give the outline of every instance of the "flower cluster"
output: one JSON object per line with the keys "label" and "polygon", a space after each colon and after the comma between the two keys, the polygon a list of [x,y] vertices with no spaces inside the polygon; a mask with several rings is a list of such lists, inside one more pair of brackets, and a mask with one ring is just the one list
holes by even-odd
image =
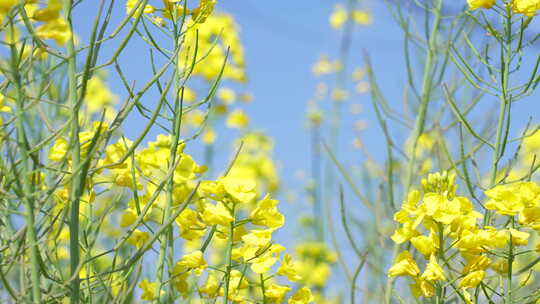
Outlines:
{"label": "flower cluster", "polygon": [[[534,17],[540,9],[540,0],[512,0],[510,3],[512,11],[517,14],[522,14],[528,17]],[[469,6],[471,10],[480,9],[478,8],[490,9],[496,4],[497,0],[467,0]]]}
{"label": "flower cluster", "polygon": [[[480,221],[484,216],[475,210],[472,203],[468,198],[456,195],[455,174],[443,173],[430,174],[423,182],[423,192],[415,190],[410,192],[401,209],[394,216],[394,220],[401,225],[392,236],[393,241],[398,244],[409,243],[412,250],[402,251],[397,257],[394,264],[388,271],[388,276],[408,276],[415,282],[411,286],[412,293],[416,296],[432,297],[445,286],[451,286],[458,295],[468,302],[472,300],[468,290],[483,284],[489,286],[494,284],[488,273],[489,268],[495,273],[505,271],[516,255],[516,251],[529,244],[531,232],[540,228],[540,187],[536,183],[530,182],[497,186],[485,192],[489,200],[483,205],[489,210],[495,210],[497,219],[508,218],[502,228],[491,226],[481,226]],[[422,261],[426,266],[422,271],[417,261]],[[519,221],[513,221],[517,215]],[[521,253],[531,252],[525,250]]]}

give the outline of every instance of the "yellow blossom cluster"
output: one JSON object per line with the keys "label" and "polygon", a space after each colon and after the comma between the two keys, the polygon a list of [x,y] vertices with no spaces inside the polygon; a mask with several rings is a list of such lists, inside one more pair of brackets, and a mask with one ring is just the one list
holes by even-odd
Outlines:
{"label": "yellow blossom cluster", "polygon": [[[479,225],[483,215],[474,209],[473,204],[468,198],[456,195],[455,174],[444,172],[430,175],[422,181],[423,191],[412,190],[400,209],[394,216],[394,220],[399,224],[391,238],[397,244],[409,243],[408,249],[401,252],[388,272],[388,277],[405,276],[412,278],[411,292],[418,297],[431,297],[444,285],[450,284],[463,299],[470,299],[469,288],[475,288],[481,284],[492,284],[484,279],[489,276],[489,269],[495,272],[503,272],[508,268],[507,259],[499,257],[511,256],[521,247],[527,246],[531,237],[530,231],[540,230],[540,186],[533,182],[524,182],[497,186],[484,192],[488,199],[484,206],[489,210],[495,210],[497,216],[509,218],[501,228]],[[423,272],[419,264],[420,260],[425,266]],[[513,221],[517,215],[519,221]]]}
{"label": "yellow blossom cluster", "polygon": [[[540,9],[540,0],[511,0],[510,3],[512,11],[517,14],[522,14],[528,17],[534,17]],[[492,8],[496,4],[497,0],[467,0],[470,9],[473,10],[481,8],[488,9]]]}
{"label": "yellow blossom cluster", "polygon": [[[239,156],[238,163],[224,176],[216,180],[200,180],[207,167],[197,164],[191,156],[183,151],[186,145],[182,142],[174,143],[172,136],[158,135],[156,139],[137,149],[129,157],[133,142],[123,138],[114,143],[104,146],[102,156],[95,165],[97,174],[89,178],[81,202],[81,222],[85,223],[91,218],[104,213],[96,193],[101,189],[122,193],[132,193],[130,200],[117,219],[118,229],[127,229],[126,244],[140,251],[152,238],[154,231],[150,226],[164,224],[166,220],[167,195],[159,185],[160,180],[172,179],[171,189],[173,210],[179,210],[174,221],[178,229],[176,240],[183,242],[185,252],[169,270],[171,286],[184,297],[201,297],[208,300],[226,297],[234,303],[242,303],[249,299],[265,298],[268,303],[283,303],[287,297],[287,303],[310,303],[319,295],[311,293],[309,286],[323,287],[330,273],[330,264],[335,258],[322,244],[306,244],[296,250],[301,259],[297,261],[285,251],[285,247],[273,241],[272,234],[285,224],[285,219],[278,209],[278,202],[268,194],[261,196],[260,191],[277,187],[272,165],[269,172],[250,172],[255,157],[264,158],[266,152],[271,151],[272,145],[263,135],[252,134],[246,140],[247,151]],[[69,255],[66,245],[69,239],[69,231],[65,228],[52,230],[48,241],[51,248],[58,248],[56,260],[66,261]],[[79,133],[83,156],[104,142],[99,137],[104,125],[95,123],[94,129]],[[50,149],[49,158],[54,164],[71,163],[67,139],[59,138]],[[164,294],[164,288],[159,288],[157,282],[144,279],[138,285],[142,291],[141,299],[151,301]],[[68,198],[68,182],[64,187],[60,187],[52,194],[57,204],[52,213],[60,215]],[[95,266],[81,271],[81,278],[93,277],[88,282],[95,282],[94,274],[106,268]],[[110,280],[116,291],[127,286],[116,273]],[[269,175],[265,185],[258,185],[255,181],[262,178],[256,174]],[[292,293],[293,287],[283,283],[287,280],[303,287]],[[108,225],[114,225],[114,220],[107,219]],[[257,289],[249,288],[255,284],[262,287]],[[317,275],[312,276],[313,266]],[[110,259],[102,263],[110,263]]]}
{"label": "yellow blossom cluster", "polygon": [[[169,19],[175,18],[180,19],[186,16],[191,16],[195,22],[204,23],[206,20],[213,12],[216,0],[200,0],[198,6],[191,9],[187,8],[183,5],[180,4],[186,1],[170,0],[163,0],[163,7],[157,9],[154,5],[150,4],[153,1],[148,1],[144,4],[145,1],[141,0],[126,0],[126,13],[130,15],[133,11],[134,18],[135,17],[141,14],[153,14],[157,11],[161,11],[162,17]],[[155,21],[161,23],[159,18],[155,17]]]}

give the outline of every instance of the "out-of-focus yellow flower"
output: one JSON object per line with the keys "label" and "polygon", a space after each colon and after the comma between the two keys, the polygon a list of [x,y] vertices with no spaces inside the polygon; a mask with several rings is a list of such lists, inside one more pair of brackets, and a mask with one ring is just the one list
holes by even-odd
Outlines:
{"label": "out-of-focus yellow flower", "polygon": [[276,273],[279,275],[282,275],[287,277],[289,281],[293,281],[293,282],[301,280],[302,278],[298,273],[298,266],[292,261],[292,257],[288,254],[285,254],[282,262]]}
{"label": "out-of-focus yellow flower", "polygon": [[233,90],[229,88],[220,88],[217,93],[217,96],[224,104],[229,105],[233,104],[235,101],[237,97],[236,92]]}
{"label": "out-of-focus yellow flower", "polygon": [[208,265],[204,259],[203,254],[200,250],[197,250],[192,253],[184,255],[181,260],[176,263],[174,267],[173,274],[181,274],[187,271],[194,270],[195,274],[199,275],[206,269]]}
{"label": "out-of-focus yellow flower", "polygon": [[190,14],[190,10],[176,3],[180,1],[172,0],[163,0],[164,8],[163,6],[162,13],[163,17],[168,19],[172,19],[176,9],[176,18],[182,18]]}
{"label": "out-of-focus yellow flower", "polygon": [[234,220],[229,211],[221,202],[217,202],[217,204],[215,205],[208,203],[205,206],[204,211],[202,215],[202,218],[205,223],[209,225],[218,225],[227,226]]}
{"label": "out-of-focus yellow flower", "polygon": [[9,113],[13,112],[12,111],[10,107],[5,105],[4,102],[6,101],[6,97],[2,94],[0,92],[0,112]]}
{"label": "out-of-focus yellow flower", "polygon": [[153,283],[149,282],[147,279],[142,280],[139,285],[143,292],[141,295],[141,299],[143,300],[150,301],[155,299],[156,295],[157,283]]}
{"label": "out-of-focus yellow flower", "polygon": [[179,216],[175,220],[179,228],[181,237],[187,240],[193,240],[198,239],[204,235],[206,226],[199,218],[198,213],[191,209],[187,208],[181,212]]}
{"label": "out-of-focus yellow flower", "polygon": [[528,245],[528,242],[530,235],[529,233],[520,231],[512,228],[510,228],[509,231],[511,237],[512,243],[515,246],[524,246]]}
{"label": "out-of-focus yellow flower", "polygon": [[368,25],[372,23],[372,17],[367,11],[361,10],[354,10],[352,14],[352,18],[357,24],[362,25]]}
{"label": "out-of-focus yellow flower", "polygon": [[38,21],[47,22],[51,21],[60,17],[60,12],[62,9],[63,5],[61,1],[59,0],[49,0],[47,6],[47,7],[39,9],[33,12],[32,17],[34,20]]}
{"label": "out-of-focus yellow flower", "polygon": [[207,280],[205,284],[199,288],[199,292],[205,295],[210,298],[214,298],[216,297],[219,290],[219,283],[217,279],[214,275],[210,274],[209,273]]}
{"label": "out-of-focus yellow flower", "polygon": [[[130,14],[132,10],[136,7],[137,7],[137,12],[136,10],[133,16],[135,19],[141,12],[142,5],[137,6],[137,4],[140,2],[142,4],[143,0],[127,0],[126,3],[126,14]],[[142,10],[142,13],[147,14],[151,14],[155,12],[155,7],[149,4],[146,4]]]}
{"label": "out-of-focus yellow flower", "polygon": [[251,202],[255,198],[257,194],[255,189],[256,185],[253,180],[241,179],[228,176],[219,180],[227,194],[238,203],[247,203]]}
{"label": "out-of-focus yellow flower", "polygon": [[310,289],[306,287],[302,287],[304,288],[299,289],[296,293],[289,298],[288,303],[289,304],[306,304],[310,303],[314,301],[314,298],[312,294]]}
{"label": "out-of-focus yellow flower", "polygon": [[349,94],[345,89],[339,88],[337,88],[332,91],[332,99],[336,101],[344,101],[348,99],[349,98]]}
{"label": "out-of-focus yellow flower", "polygon": [[203,143],[207,145],[210,145],[214,143],[216,139],[217,135],[214,129],[212,128],[208,128],[202,133],[202,137],[201,138]]}
{"label": "out-of-focus yellow flower", "polygon": [[253,101],[254,97],[252,93],[241,93],[239,96],[239,100],[244,103],[249,103]]}
{"label": "out-of-focus yellow flower", "polygon": [[525,137],[522,144],[523,148],[522,149],[522,153],[521,162],[523,167],[529,168],[535,159],[535,155],[538,157],[540,154],[540,130],[538,130],[529,136]]}
{"label": "out-of-focus yellow flower", "polygon": [[103,110],[103,108],[107,107],[113,104],[117,101],[117,97],[113,94],[107,86],[105,82],[99,76],[94,76],[88,80],[87,85],[85,99],[88,110],[92,113],[94,112]]}
{"label": "out-of-focus yellow flower", "polygon": [[338,60],[334,61],[330,61],[329,57],[326,55],[321,55],[318,60],[313,66],[312,69],[312,73],[316,76],[320,76],[332,73],[339,71],[342,67],[341,63]]}
{"label": "out-of-focus yellow flower", "polygon": [[150,237],[149,233],[145,231],[141,231],[137,229],[138,230],[135,230],[127,240],[127,243],[132,245],[138,248],[140,248],[148,241]]}
{"label": "out-of-focus yellow flower", "polygon": [[268,286],[266,286],[264,296],[268,299],[269,303],[282,303],[285,296],[291,289],[290,287],[276,284],[272,283]]}
{"label": "out-of-focus yellow flower", "polygon": [[249,233],[243,236],[242,239],[245,244],[249,246],[256,247],[261,247],[265,246],[270,243],[272,237],[273,229],[267,229],[265,230],[253,230]]}
{"label": "out-of-focus yellow flower", "polygon": [[45,23],[41,25],[36,28],[36,35],[42,39],[50,39],[54,40],[57,44],[61,46],[65,45],[67,41],[71,38],[72,34],[66,21],[62,18],[56,18]]}
{"label": "out-of-focus yellow flower", "polygon": [[124,211],[121,216],[120,223],[120,227],[124,228],[127,227],[131,226],[135,222],[137,218],[137,214],[136,211],[130,208],[129,208],[125,210]]}
{"label": "out-of-focus yellow flower", "polygon": [[[194,68],[192,75],[201,76],[206,80],[211,81],[220,75],[223,67],[222,79],[227,79],[239,82],[246,82],[244,51],[240,39],[238,26],[231,15],[223,14],[210,14],[204,23],[196,23],[192,20],[188,20],[186,26],[189,30],[185,34],[185,41],[178,58],[182,58],[179,63],[181,69],[192,64],[195,55],[200,62]],[[197,49],[197,54],[193,54],[195,49]]]}
{"label": "out-of-focus yellow flower", "polygon": [[0,22],[2,22],[4,17],[5,17],[14,6],[18,4],[19,0],[3,0],[1,1],[0,2]]}
{"label": "out-of-focus yellow flower", "polygon": [[508,215],[513,216],[527,208],[532,208],[540,205],[540,186],[533,182],[521,182],[507,185],[499,185],[485,192],[486,196],[491,199],[485,204],[487,209],[493,210],[502,215]]}
{"label": "out-of-focus yellow flower", "polygon": [[214,9],[215,3],[216,5],[216,0],[200,0],[199,5],[198,7],[192,10],[192,14],[193,20],[194,20],[199,23],[204,23],[207,19],[212,13]]}
{"label": "out-of-focus yellow flower", "polygon": [[513,0],[512,3],[512,9],[514,13],[517,13],[525,15],[529,17],[534,17],[536,14],[540,9],[540,0]]}
{"label": "out-of-focus yellow flower", "polygon": [[334,9],[334,10],[331,15],[329,21],[330,21],[330,25],[335,29],[341,29],[344,24],[347,21],[348,15],[347,11],[342,4],[337,4]]}
{"label": "out-of-focus yellow flower", "polygon": [[249,118],[242,109],[237,109],[230,113],[228,117],[227,116],[226,125],[230,128],[235,128],[242,129],[248,126],[249,122]]}
{"label": "out-of-focus yellow flower", "polygon": [[470,9],[473,10],[480,8],[490,9],[496,2],[496,0],[467,0],[468,4]]}

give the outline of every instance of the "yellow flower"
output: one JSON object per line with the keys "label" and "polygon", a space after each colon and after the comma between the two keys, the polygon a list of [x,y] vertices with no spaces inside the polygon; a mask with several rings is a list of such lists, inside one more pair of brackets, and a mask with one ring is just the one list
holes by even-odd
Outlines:
{"label": "yellow flower", "polygon": [[399,244],[403,243],[416,236],[419,234],[414,228],[414,223],[412,222],[405,222],[400,228],[396,229],[394,233],[391,237],[391,238],[395,243]]}
{"label": "yellow flower", "polygon": [[220,202],[215,205],[208,203],[205,206],[202,216],[204,222],[209,225],[220,225],[227,226],[234,220],[229,210]]}
{"label": "yellow flower", "polygon": [[282,303],[285,296],[291,289],[290,287],[276,284],[275,283],[271,283],[270,285],[265,287],[265,292],[264,294],[267,299],[269,303]]}
{"label": "yellow flower", "polygon": [[410,286],[411,291],[414,296],[418,298],[422,296],[427,298],[432,297],[435,295],[435,289],[432,283],[425,280],[421,278],[415,278],[415,283],[411,285]]}
{"label": "yellow flower", "polygon": [[217,135],[214,129],[212,128],[207,128],[203,133],[201,139],[202,137],[202,142],[207,145],[210,145],[214,143],[216,139]]}
{"label": "yellow flower", "polygon": [[175,220],[179,228],[181,237],[187,240],[193,240],[198,239],[204,235],[206,226],[199,218],[197,212],[194,211],[188,208],[187,208],[181,212],[179,216]]}
{"label": "yellow flower", "polygon": [[5,15],[6,16],[8,14],[12,7],[13,7],[19,3],[19,0],[3,0],[1,1],[0,2],[0,22],[2,22]]}
{"label": "yellow flower", "polygon": [[298,273],[298,267],[292,262],[292,258],[289,254],[285,254],[282,262],[276,273],[279,275],[282,275],[287,277],[289,281],[298,281],[302,279],[302,278]]}
{"label": "yellow flower", "polygon": [[220,88],[217,92],[217,96],[224,104],[229,105],[233,104],[237,97],[236,98],[236,94],[232,89],[228,88]]}
{"label": "yellow flower", "polygon": [[256,247],[261,247],[265,246],[270,243],[273,231],[275,231],[272,229],[268,229],[264,230],[253,230],[249,233],[243,236],[242,238],[243,242],[249,246]]}
{"label": "yellow flower", "polygon": [[410,240],[413,246],[421,253],[426,257],[427,257],[437,252],[437,249],[435,240],[431,237],[430,237],[422,235],[411,238]]}
{"label": "yellow flower", "polygon": [[352,14],[352,18],[357,24],[364,25],[368,25],[372,23],[372,18],[370,14],[366,11],[360,10],[354,10]]}
{"label": "yellow flower", "polygon": [[0,92],[0,112],[10,113],[12,112],[11,108],[5,105],[4,104],[5,99],[6,101],[6,97],[2,94]]}
{"label": "yellow flower", "polygon": [[213,12],[216,1],[217,0],[200,0],[199,7],[193,9],[192,14],[194,20],[199,23],[204,23],[207,19],[212,13]]}
{"label": "yellow flower", "polygon": [[444,272],[442,268],[438,263],[435,257],[436,256],[432,254],[430,257],[430,260],[426,268],[426,269],[422,275],[421,278],[428,281],[432,281],[445,280]]}
{"label": "yellow flower", "polygon": [[58,138],[55,142],[52,148],[50,149],[48,157],[50,161],[59,161],[63,160],[66,155],[68,147],[68,141],[62,138]]}
{"label": "yellow flower", "polygon": [[319,76],[329,74],[337,71],[341,69],[342,67],[341,63],[337,60],[332,62],[329,59],[327,55],[323,55],[319,57],[318,61],[314,64],[312,68],[312,72],[315,76]]}
{"label": "yellow flower", "polygon": [[120,221],[120,226],[123,228],[130,226],[136,221],[138,217],[136,212],[137,211],[130,208],[128,208],[122,213]]}
{"label": "yellow flower", "polygon": [[47,22],[57,18],[60,17],[60,12],[62,9],[62,2],[58,0],[49,0],[46,8],[37,9],[32,15],[32,18],[37,21],[40,21]]}
{"label": "yellow flower", "polygon": [[199,292],[206,295],[206,296],[210,298],[214,298],[217,296],[219,289],[219,283],[217,279],[214,275],[209,274],[207,280],[205,284],[199,288]]}
{"label": "yellow flower", "polygon": [[65,45],[67,41],[71,38],[72,34],[66,21],[62,18],[56,18],[45,23],[41,25],[36,28],[36,35],[42,39],[53,39],[57,44],[61,46]]}
{"label": "yellow flower", "polygon": [[150,301],[155,300],[156,296],[157,283],[151,283],[146,279],[142,280],[139,285],[143,292],[140,299]]}
{"label": "yellow flower", "polygon": [[496,2],[496,0],[467,0],[468,4],[470,9],[473,10],[480,8],[490,9]]}
{"label": "yellow flower", "polygon": [[348,14],[346,10],[343,6],[344,5],[337,4],[339,5],[336,5],[333,12],[330,17],[330,22],[331,26],[335,29],[339,29],[343,26],[346,21],[348,17]]}
{"label": "yellow flower", "polygon": [[510,228],[509,231],[511,236],[511,240],[514,246],[524,246],[528,245],[528,240],[530,236],[530,234],[525,232],[522,232],[512,228]]}
{"label": "yellow flower", "polygon": [[88,80],[86,91],[85,99],[89,112],[100,112],[104,108],[113,104],[116,102],[117,98],[110,90],[105,83],[100,77],[94,76]]}
{"label": "yellow flower", "polygon": [[462,273],[465,274],[480,270],[485,270],[490,266],[492,262],[487,256],[483,255],[476,255],[470,259],[463,269]]}
{"label": "yellow flower", "polygon": [[277,207],[278,201],[271,199],[268,193],[264,198],[257,203],[257,207],[251,212],[250,217],[251,222],[255,225],[259,225],[266,226],[270,228],[278,228],[284,225],[285,219],[283,215],[278,211]]}
{"label": "yellow flower", "polygon": [[[188,20],[186,27],[189,29],[185,36],[184,45],[179,56],[179,63],[181,70],[186,66],[190,66],[193,61],[195,46],[197,43],[197,58],[201,62],[194,67],[193,75],[200,76],[209,81],[211,81],[220,74],[223,68],[222,79],[228,79],[239,82],[243,82],[246,80],[244,52],[240,39],[238,26],[231,15],[221,14],[210,14],[204,23],[196,23],[196,21],[202,21],[202,15],[196,10],[194,20]],[[167,7],[163,9],[164,17],[171,18],[169,11],[172,11],[172,4],[168,0],[164,0]],[[213,1],[206,0],[211,7]],[[181,5],[175,4],[178,10],[180,10]],[[228,48],[230,56],[226,57]],[[223,67],[226,58],[227,64]],[[177,16],[182,17],[182,12]],[[206,54],[201,58],[200,54]]]}
{"label": "yellow flower", "polygon": [[314,301],[314,298],[312,294],[310,289],[306,287],[302,287],[304,288],[299,289],[296,293],[289,298],[288,303],[289,304],[306,304],[310,303]]}
{"label": "yellow flower", "polygon": [[245,112],[240,109],[237,109],[230,113],[228,117],[227,116],[226,125],[230,128],[234,128],[241,129],[246,127],[249,123],[249,118],[245,113]]}
{"label": "yellow flower", "polygon": [[255,198],[257,194],[255,190],[256,185],[254,181],[249,179],[244,179],[228,177],[220,179],[219,183],[221,183],[227,194],[232,198],[238,203],[247,203],[251,202]]}
{"label": "yellow flower", "polygon": [[487,209],[494,210],[499,214],[513,216],[527,208],[536,207],[540,205],[540,186],[533,182],[522,182],[513,184],[497,186],[485,192],[486,196],[490,198],[490,199],[485,205]]}
{"label": "yellow flower", "polygon": [[529,17],[534,17],[536,14],[539,9],[540,11],[540,0],[513,0],[512,3],[512,8],[515,14],[516,13],[523,14]]}
{"label": "yellow flower", "polygon": [[461,288],[474,288],[478,286],[480,282],[484,279],[485,273],[486,272],[482,270],[478,270],[470,273],[463,278],[459,284],[460,289]]}
{"label": "yellow flower", "polygon": [[519,215],[519,222],[521,225],[528,226],[535,230],[540,231],[540,207],[535,207],[531,208],[527,208],[522,211]]}
{"label": "yellow flower", "polygon": [[150,236],[148,232],[144,232],[137,229],[136,229],[127,240],[127,243],[132,245],[138,248],[140,248],[149,240]]}
{"label": "yellow flower", "polygon": [[407,276],[415,277],[420,274],[420,270],[417,265],[415,261],[409,251],[405,250],[397,256],[396,260],[394,264],[388,271],[388,277],[401,276]]}
{"label": "yellow flower", "polygon": [[195,275],[199,275],[206,269],[208,265],[204,259],[202,251],[198,250],[188,254],[184,255],[180,261],[175,264],[173,272],[176,274],[181,274],[184,272],[191,270],[195,270]]}
{"label": "yellow flower", "polygon": [[[127,0],[126,3],[126,14],[130,14],[132,10],[136,7],[139,2],[142,4],[143,1],[137,0]],[[151,14],[155,12],[155,8],[152,5],[146,4],[143,9],[142,12],[146,14]],[[142,5],[139,5],[136,12],[134,13],[133,17],[135,18],[141,13],[141,9]]]}
{"label": "yellow flower", "polygon": [[332,99],[336,101],[344,101],[348,99],[349,97],[349,93],[345,90],[341,88],[335,88],[332,92]]}
{"label": "yellow flower", "polygon": [[268,252],[261,255],[261,256],[254,259],[250,260],[251,265],[250,267],[252,271],[258,274],[261,274],[269,272],[271,267],[279,260],[278,258],[274,256],[272,252]]}

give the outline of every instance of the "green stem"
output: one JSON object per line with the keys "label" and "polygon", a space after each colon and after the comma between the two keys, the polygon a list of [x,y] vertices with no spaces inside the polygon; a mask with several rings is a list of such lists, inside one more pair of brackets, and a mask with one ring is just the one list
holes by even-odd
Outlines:
{"label": "green stem", "polygon": [[[179,85],[181,78],[179,71],[179,56],[176,56],[176,63],[173,72],[174,73],[173,78],[174,85],[173,89],[174,95],[174,106],[172,115],[173,119],[172,124],[172,134],[169,159],[170,161],[170,166],[174,166],[177,162],[177,157],[178,143],[180,139],[180,132],[183,109],[183,105],[179,95]],[[171,226],[169,226],[160,239],[160,249],[157,270],[157,277],[158,295],[160,295],[162,287],[164,266],[167,253],[169,251],[170,263],[172,265],[172,257],[174,256],[173,235],[173,231]],[[169,178],[166,196],[166,204],[164,212],[163,220],[170,218],[172,213],[174,184],[174,173],[176,168],[172,168],[172,173]],[[173,21],[174,43],[174,47],[175,53],[180,46],[180,41],[179,30],[177,21],[176,10],[173,15],[174,23]],[[155,302],[159,304],[160,296],[157,296]]]}
{"label": "green stem", "polygon": [[[70,269],[71,279],[70,286],[71,290],[70,299],[70,304],[75,304],[79,303],[80,297],[80,281],[78,271],[80,259],[79,252],[79,218],[80,198],[82,194],[84,186],[84,177],[78,169],[81,163],[79,132],[79,110],[77,89],[76,66],[76,53],[74,41],[72,33],[67,43],[67,53],[68,91],[68,101],[71,107],[71,130],[70,139],[71,159],[72,162],[71,167],[75,175],[72,180],[70,192],[71,211],[69,223],[70,239],[69,245],[70,259]],[[68,25],[69,31],[73,33],[71,15],[72,9],[72,0],[64,0],[63,4],[64,6],[65,19]]]}
{"label": "green stem", "polygon": [[40,280],[39,255],[39,250],[36,236],[34,206],[32,199],[28,198],[33,194],[33,176],[30,167],[29,149],[24,126],[25,121],[24,106],[25,95],[23,89],[21,77],[17,63],[18,61],[18,54],[14,45],[11,49],[12,65],[12,70],[17,93],[16,116],[16,127],[17,131],[18,145],[21,150],[22,181],[22,197],[26,210],[26,223],[27,221],[26,237],[30,251],[31,275],[33,303],[41,303]]}
{"label": "green stem", "polygon": [[413,144],[410,157],[409,159],[405,185],[406,193],[410,188],[413,181],[414,168],[416,160],[416,153],[420,136],[423,134],[425,126],[426,116],[428,105],[431,97],[432,89],[432,71],[434,62],[437,36],[440,26],[441,18],[442,0],[439,0],[434,11],[434,19],[431,32],[428,43],[427,54],[424,67],[421,100],[416,119],[413,134]]}
{"label": "green stem", "polygon": [[263,274],[260,274],[260,281],[261,287],[263,298],[263,304],[266,304],[267,302],[267,301],[265,293],[265,283]]}
{"label": "green stem", "polygon": [[232,268],[232,254],[234,239],[235,216],[235,207],[233,204],[232,210],[232,214],[233,220],[230,224],[229,231],[229,235],[227,251],[226,259],[227,265],[225,276],[224,297],[223,302],[224,304],[228,304],[229,292],[230,279],[230,275]]}
{"label": "green stem", "polygon": [[[513,286],[512,279],[513,268],[514,254],[514,247],[513,242],[512,235],[510,232],[509,241],[509,249],[507,261],[508,265],[507,276],[506,296],[505,303],[508,304],[512,304],[513,302],[513,297],[512,290]],[[514,217],[511,217],[510,221],[511,221],[512,228],[514,227],[515,219]]]}

